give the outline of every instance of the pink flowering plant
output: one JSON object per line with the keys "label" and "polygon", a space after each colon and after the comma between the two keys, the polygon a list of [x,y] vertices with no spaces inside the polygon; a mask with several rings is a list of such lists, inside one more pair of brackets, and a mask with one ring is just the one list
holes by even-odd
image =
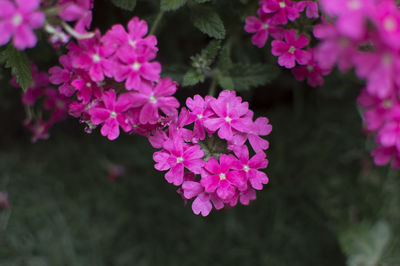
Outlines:
{"label": "pink flowering plant", "polygon": [[[354,69],[355,76],[366,83],[357,101],[360,106],[366,134],[373,138],[375,145],[371,153],[377,165],[391,164],[393,168],[400,168],[400,107],[399,103],[400,73],[400,11],[395,0],[323,0],[319,1],[261,0],[256,3],[245,1],[228,5],[227,10],[239,10],[240,18],[218,13],[221,8],[216,1],[150,1],[150,13],[136,14],[135,1],[116,0],[112,2],[127,13],[123,20],[110,23],[100,14],[95,13],[97,2],[90,0],[0,0],[0,30],[1,62],[11,69],[11,85],[22,88],[21,102],[25,109],[26,117],[22,124],[31,132],[33,142],[50,137],[49,130],[56,124],[70,117],[80,122],[87,134],[98,132],[109,141],[114,141],[123,135],[139,135],[155,149],[153,156],[154,168],[162,173],[166,181],[174,186],[185,202],[191,202],[193,213],[208,216],[212,210],[234,207],[239,204],[248,205],[269,182],[267,174],[269,141],[265,138],[273,131],[268,119],[252,109],[249,93],[252,88],[260,88],[289,71],[297,81],[306,81],[309,86],[315,88],[324,85],[324,77],[330,74],[336,66],[342,73]],[[167,27],[174,19],[174,11],[181,8],[190,10],[193,24],[188,31],[198,33],[184,38],[191,39],[191,46],[180,45],[180,36]],[[36,60],[43,47],[51,51],[50,60],[44,63]],[[240,52],[252,43],[249,54]],[[185,49],[192,49],[187,57]],[[258,52],[262,56],[249,56]],[[180,66],[174,65],[181,58]]]}

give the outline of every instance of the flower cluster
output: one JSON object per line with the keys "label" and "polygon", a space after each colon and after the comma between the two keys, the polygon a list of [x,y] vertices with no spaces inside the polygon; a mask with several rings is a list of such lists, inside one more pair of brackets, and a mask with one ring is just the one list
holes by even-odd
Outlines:
{"label": "flower cluster", "polygon": [[398,168],[400,155],[400,142],[397,144],[400,133],[398,129],[400,120],[399,114],[400,62],[400,11],[395,0],[344,0],[338,1],[322,0],[321,4],[323,10],[329,18],[325,20],[314,28],[314,34],[321,42],[316,48],[316,59],[322,67],[330,68],[336,65],[342,71],[347,71],[354,67],[357,77],[366,80],[366,88],[362,90],[357,102],[365,109],[363,116],[366,132],[375,137],[376,147],[372,152],[376,164],[381,165],[387,164],[393,159],[392,166]]}
{"label": "flower cluster", "polygon": [[[188,109],[182,108],[178,117],[170,122],[168,127],[163,129],[155,129],[149,137],[152,147],[162,149],[154,153],[155,169],[162,171],[166,171],[165,178],[168,182],[180,187],[178,191],[185,200],[194,199],[192,205],[193,212],[205,216],[209,214],[213,207],[218,210],[224,207],[234,207],[240,200],[241,204],[248,205],[250,200],[254,200],[256,196],[255,190],[261,190],[268,181],[266,174],[260,170],[267,167],[268,161],[264,152],[269,146],[269,142],[259,136],[268,135],[272,129],[267,118],[258,118],[253,122],[253,112],[249,110],[247,102],[242,102],[241,97],[236,96],[235,92],[227,91],[222,91],[217,99],[208,95],[204,98],[198,95],[187,99],[186,104]],[[254,151],[252,157],[246,144],[247,140]]]}
{"label": "flower cluster", "polygon": [[96,126],[101,125],[101,133],[112,141],[119,136],[120,130],[147,135],[150,129],[156,127],[165,117],[176,116],[179,105],[178,101],[172,96],[177,89],[177,84],[168,78],[160,79],[161,64],[152,60],[156,57],[157,49],[157,41],[154,35],[145,37],[148,30],[147,23],[135,17],[128,22],[127,30],[121,25],[115,25],[102,36],[98,30],[92,38],[80,40],[76,43],[71,41],[67,47],[68,53],[60,57],[62,67],[56,66],[49,70],[51,82],[56,85],[60,85],[58,89],[60,93],[68,97],[76,97],[69,107],[69,113],[73,116],[81,119],[87,126],[88,133]]}
{"label": "flower cluster", "polygon": [[295,2],[288,0],[261,0],[259,3],[259,8],[257,12],[257,17],[249,16],[246,20],[245,30],[249,33],[254,33],[252,39],[252,43],[260,48],[264,47],[267,41],[269,34],[274,39],[271,43],[273,55],[278,57],[278,65],[291,69],[297,80],[302,81],[307,79],[309,85],[314,87],[322,85],[324,81],[323,76],[330,73],[332,68],[322,67],[315,58],[315,50],[311,48],[305,49],[309,46],[310,40],[306,34],[297,35],[296,30],[284,28],[287,24],[300,18],[300,13],[305,11],[306,17],[310,19],[314,19],[319,17],[317,2],[309,1],[303,1]]}
{"label": "flower cluster", "polygon": [[[29,88],[22,95],[22,103],[26,106],[27,116],[23,124],[32,132],[32,142],[35,142],[40,139],[47,139],[49,136],[48,130],[56,123],[66,119],[68,110],[69,100],[68,98],[61,94],[55,89],[51,85],[49,81],[49,75],[45,72],[39,72],[37,67],[32,62],[31,65],[33,82]],[[10,82],[14,87],[19,87],[19,85],[15,78]]]}

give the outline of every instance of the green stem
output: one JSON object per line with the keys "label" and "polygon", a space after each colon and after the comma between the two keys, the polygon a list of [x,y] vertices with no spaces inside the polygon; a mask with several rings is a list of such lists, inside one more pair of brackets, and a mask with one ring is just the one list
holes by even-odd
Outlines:
{"label": "green stem", "polygon": [[161,10],[158,14],[153,24],[149,33],[149,35],[153,35],[155,32],[164,14],[164,11]]}
{"label": "green stem", "polygon": [[217,83],[217,74],[214,72],[216,71],[214,71],[212,80],[210,86],[208,94],[210,96],[214,96],[216,91]]}

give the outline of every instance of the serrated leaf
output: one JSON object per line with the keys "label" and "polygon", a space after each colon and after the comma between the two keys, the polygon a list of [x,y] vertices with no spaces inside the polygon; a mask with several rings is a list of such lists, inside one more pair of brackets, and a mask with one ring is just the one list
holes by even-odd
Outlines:
{"label": "serrated leaf", "polygon": [[218,39],[224,39],[226,33],[225,28],[223,22],[218,14],[214,11],[210,9],[200,8],[195,8],[193,11],[193,20],[194,26],[200,30],[202,32],[210,37]]}
{"label": "serrated leaf", "polygon": [[32,75],[32,71],[29,60],[26,54],[22,51],[16,50],[11,44],[0,54],[0,61],[6,62],[5,67],[10,68],[12,73],[16,78],[19,85],[20,85],[25,93],[29,87],[33,82]]}
{"label": "serrated leaf", "polygon": [[252,65],[240,64],[236,64],[230,69],[229,73],[233,80],[234,85],[234,89],[239,91],[242,90],[247,90],[253,87],[264,85],[273,80],[277,75],[280,70],[276,67],[270,65],[258,64]]}
{"label": "serrated leaf", "polygon": [[181,7],[186,4],[187,0],[161,0],[161,10],[166,11],[172,11],[177,9]]}
{"label": "serrated leaf", "polygon": [[219,52],[221,47],[221,41],[217,40],[212,40],[207,46],[207,47],[203,49],[201,53],[203,57],[207,59],[208,60],[210,65],[213,63]]}
{"label": "serrated leaf", "polygon": [[138,0],[111,0],[112,3],[116,6],[122,9],[129,11],[133,11],[136,5],[136,1]]}
{"label": "serrated leaf", "polygon": [[206,77],[202,74],[197,72],[193,69],[190,69],[184,76],[182,86],[193,86],[199,83],[200,83],[204,82],[205,78]]}
{"label": "serrated leaf", "polygon": [[354,226],[343,232],[339,236],[341,247],[348,257],[348,261],[347,262],[348,266],[357,266],[361,265],[368,266],[375,266],[380,264],[391,237],[390,226],[384,221],[379,221],[372,227],[365,225]]}
{"label": "serrated leaf", "polygon": [[222,47],[218,60],[218,62],[217,66],[220,70],[224,71],[227,70],[231,68],[233,64],[231,58],[230,51],[231,47],[230,44],[227,44]]}
{"label": "serrated leaf", "polygon": [[230,76],[218,75],[217,79],[218,83],[222,88],[223,89],[229,90],[233,90],[234,88],[234,84],[233,80]]}

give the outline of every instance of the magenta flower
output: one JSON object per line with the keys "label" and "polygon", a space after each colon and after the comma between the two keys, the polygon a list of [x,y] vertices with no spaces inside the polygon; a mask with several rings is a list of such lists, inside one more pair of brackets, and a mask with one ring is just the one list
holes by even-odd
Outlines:
{"label": "magenta flower", "polygon": [[288,20],[293,21],[297,19],[300,16],[299,11],[296,7],[294,2],[293,2],[289,0],[261,0],[260,2],[263,12],[268,13],[272,13],[273,15],[273,19],[276,24],[287,24]]}
{"label": "magenta flower", "polygon": [[31,48],[35,46],[37,42],[37,39],[32,29],[40,28],[43,24],[46,16],[41,12],[36,10],[40,7],[40,0],[15,0],[15,2],[7,0],[2,0],[0,3],[0,45],[7,44],[13,35],[13,44],[17,49],[22,50],[26,48]]}
{"label": "magenta flower", "polygon": [[336,24],[339,32],[347,37],[358,40],[363,38],[366,32],[367,20],[367,16],[375,7],[374,0],[338,0],[334,1],[328,0],[321,1],[324,11],[328,14],[333,15],[338,17]]}
{"label": "magenta flower", "polygon": [[121,126],[124,131],[127,132],[131,130],[131,126],[127,122],[126,118],[125,113],[128,109],[132,107],[132,98],[130,94],[126,93],[119,96],[117,101],[116,98],[116,94],[114,90],[110,90],[105,92],[104,91],[103,99],[104,107],[94,107],[89,110],[89,113],[91,117],[91,120],[94,125],[98,125],[104,123],[101,129],[101,133],[103,136],[107,136],[109,140],[114,140],[119,137],[120,132],[119,127]]}
{"label": "magenta flower", "polygon": [[316,2],[312,1],[301,1],[296,3],[296,8],[297,8],[299,12],[304,12],[302,11],[306,10],[306,16],[309,18],[319,18],[318,5]]}
{"label": "magenta flower", "polygon": [[372,13],[371,18],[374,22],[378,29],[380,40],[382,40],[385,44],[394,49],[397,50],[400,48],[400,42],[399,44],[400,36],[400,12],[397,4],[393,1],[381,1],[375,8]]}
{"label": "magenta flower", "polygon": [[263,13],[260,8],[258,11],[258,17],[250,17],[246,18],[246,24],[244,28],[246,32],[251,33],[255,33],[251,40],[254,45],[260,48],[264,47],[270,33],[275,39],[279,39],[283,38],[283,29],[276,26],[276,23],[274,23],[269,14]]}
{"label": "magenta flower", "polygon": [[306,79],[307,79],[308,84],[313,87],[315,87],[323,85],[324,81],[323,76],[327,75],[330,73],[331,69],[326,69],[322,68],[315,58],[315,50],[313,49],[309,49],[310,57],[310,58],[306,65],[300,66],[295,67],[292,71],[298,81],[302,81]]}
{"label": "magenta flower", "polygon": [[379,165],[382,166],[388,164],[392,159],[391,166],[392,168],[396,169],[400,169],[400,155],[398,150],[394,147],[383,147],[379,146],[372,150],[371,155],[373,156],[375,165]]}
{"label": "magenta flower", "polygon": [[68,47],[70,50],[70,57],[72,61],[72,65],[76,68],[80,68],[87,71],[93,81],[103,81],[105,76],[111,78],[113,74],[115,66],[114,61],[107,58],[112,55],[107,53],[110,52],[102,46],[100,42],[100,32],[97,31],[95,36],[89,39],[80,40],[76,46],[72,42]]}
{"label": "magenta flower", "polygon": [[260,152],[269,148],[269,142],[266,140],[260,137],[260,136],[264,136],[269,135],[272,130],[272,126],[269,124],[269,120],[267,118],[263,117],[258,117],[251,125],[248,132],[235,135],[234,140],[234,144],[239,146],[243,145],[246,141],[248,139],[252,147],[256,152]]}
{"label": "magenta flower", "polygon": [[237,192],[237,189],[241,190],[245,190],[247,186],[245,176],[237,171],[230,171],[234,163],[237,159],[232,155],[228,155],[222,154],[220,157],[220,164],[216,159],[212,157],[207,162],[204,167],[206,171],[202,172],[202,178],[200,182],[202,186],[204,186],[206,192],[210,193],[216,191],[217,194],[222,200],[227,201],[234,197]]}
{"label": "magenta flower", "polygon": [[141,107],[140,115],[139,119],[140,123],[144,124],[148,123],[153,124],[157,123],[160,117],[159,110],[161,110],[165,115],[170,116],[177,116],[177,109],[179,106],[179,102],[172,95],[176,92],[177,88],[177,84],[169,78],[160,79],[159,83],[154,86],[146,85],[142,86],[140,91],[136,93],[131,93],[133,107]]}
{"label": "magenta flower", "polygon": [[360,52],[354,56],[354,65],[358,76],[367,80],[367,90],[372,94],[376,95],[381,98],[387,97],[394,92],[395,88],[400,85],[400,78],[398,74],[400,70],[400,57],[393,51],[384,49],[380,49],[374,52]]}
{"label": "magenta flower", "polygon": [[75,90],[71,85],[70,83],[74,73],[74,68],[73,68],[70,56],[68,54],[66,55],[62,55],[59,59],[60,64],[64,67],[62,68],[58,66],[55,66],[49,69],[49,79],[51,83],[55,85],[59,85],[62,84],[58,89],[60,93],[68,97],[72,96],[74,94]]}
{"label": "magenta flower", "polygon": [[142,88],[146,86],[145,82],[154,82],[160,79],[161,66],[159,62],[148,62],[153,56],[153,52],[149,49],[145,49],[141,54],[137,54],[134,49],[135,48],[124,46],[126,47],[121,48],[119,53],[117,53],[118,58],[120,62],[116,64],[114,75],[116,81],[121,82],[126,80],[125,85],[127,90],[142,90]]}
{"label": "magenta flower", "polygon": [[214,113],[209,106],[209,102],[210,98],[206,97],[206,99],[203,99],[200,95],[196,95],[192,98],[187,98],[186,103],[187,107],[191,110],[190,117],[191,115],[191,120],[194,121],[194,126],[193,130],[194,136],[200,139],[201,140],[203,140],[206,136],[204,128],[204,121],[206,121],[209,117],[213,115]]}
{"label": "magenta flower", "polygon": [[298,64],[302,65],[306,64],[310,58],[310,54],[307,52],[300,49],[305,47],[309,44],[309,40],[304,34],[300,34],[297,40],[296,38],[296,34],[295,30],[286,30],[284,36],[285,34],[285,41],[275,40],[271,42],[272,48],[272,54],[275,56],[279,56],[278,61],[279,65],[283,66],[290,69],[295,67],[295,60]]}
{"label": "magenta flower", "polygon": [[268,161],[264,152],[260,152],[255,155],[249,160],[249,152],[247,146],[241,146],[235,149],[235,154],[240,160],[234,162],[232,168],[238,171],[241,175],[246,177],[246,180],[248,180],[253,188],[259,190],[263,189],[263,184],[268,184],[268,179],[267,175],[263,172],[259,171],[259,169],[267,168]]}
{"label": "magenta flower", "polygon": [[98,84],[91,79],[86,71],[81,70],[77,69],[75,73],[76,74],[75,76],[71,82],[72,87],[76,90],[77,90],[77,99],[83,103],[83,104],[87,104],[95,98],[96,99],[101,99],[102,97],[102,91]]}
{"label": "magenta flower", "polygon": [[204,187],[200,183],[193,181],[185,181],[182,185],[183,195],[185,199],[190,199],[195,198],[192,204],[192,208],[193,212],[197,215],[201,213],[202,216],[207,216],[211,212],[212,208],[212,203],[216,209],[218,210],[223,208],[224,204],[222,200],[218,198],[218,197],[215,193],[211,193],[204,192]]}
{"label": "magenta flower", "polygon": [[170,169],[165,175],[166,180],[170,183],[172,183],[177,186],[182,184],[184,175],[184,168],[186,168],[190,171],[196,174],[200,174],[202,168],[205,162],[201,159],[204,155],[204,152],[201,150],[199,145],[189,145],[185,144],[180,136],[176,135],[170,139],[165,142],[163,146],[164,149],[158,152],[154,153],[153,159],[157,162],[155,166],[156,170],[163,171]]}
{"label": "magenta flower", "polygon": [[218,135],[221,139],[232,140],[234,132],[247,132],[248,128],[252,122],[246,115],[248,111],[248,102],[241,103],[241,97],[235,97],[234,92],[231,95],[222,93],[217,99],[210,101],[210,105],[212,109],[215,113],[217,117],[215,118],[209,118],[204,121],[204,126],[209,130],[214,132],[218,130]]}

